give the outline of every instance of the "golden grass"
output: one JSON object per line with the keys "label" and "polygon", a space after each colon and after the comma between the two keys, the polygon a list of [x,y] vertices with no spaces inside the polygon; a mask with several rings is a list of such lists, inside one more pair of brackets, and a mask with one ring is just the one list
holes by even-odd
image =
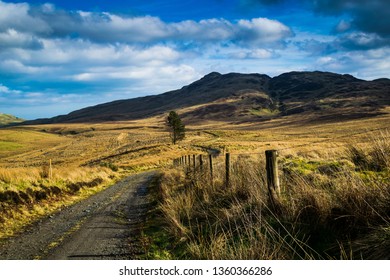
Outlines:
{"label": "golden grass", "polygon": [[8,237],[19,231],[26,225],[63,207],[74,203],[104,189],[114,182],[117,177],[110,169],[100,167],[98,168],[53,169],[53,178],[42,177],[42,172],[37,168],[30,168],[0,169],[0,208],[1,216],[0,221],[1,227],[0,234],[0,238]]}
{"label": "golden grass", "polygon": [[[289,156],[280,158],[282,191],[274,204],[270,203],[267,191],[263,157],[258,155],[235,157],[232,164],[230,186],[226,187],[224,181],[224,166],[215,160],[214,181],[211,181],[209,172],[200,172],[194,173],[188,169],[166,170],[162,178],[161,189],[162,196],[161,209],[164,215],[168,230],[178,247],[182,247],[181,257],[193,259],[305,259],[388,258],[390,239],[387,233],[390,226],[390,170],[388,165],[390,161],[390,133],[384,132],[374,138],[372,144],[366,151],[369,164],[360,167],[358,162],[352,158],[346,145],[332,160],[321,158],[321,152],[316,156],[317,160],[310,158]],[[375,241],[386,246],[368,249]]]}
{"label": "golden grass", "polygon": [[[6,235],[19,229],[32,217],[39,217],[63,205],[62,198],[69,203],[100,188],[81,188],[78,193],[69,195],[64,191],[57,195],[50,194],[45,201],[32,199],[26,204],[27,197],[20,197],[21,192],[38,192],[48,187],[58,187],[62,190],[69,189],[69,185],[90,182],[97,178],[103,178],[101,185],[105,186],[111,182],[110,176],[120,177],[132,172],[164,167],[170,168],[173,159],[190,154],[205,153],[204,147],[232,153],[232,160],[237,160],[240,153],[258,153],[263,154],[265,149],[279,149],[282,158],[299,158],[318,161],[346,160],[345,145],[351,142],[356,146],[364,149],[372,145],[372,139],[365,131],[389,127],[390,114],[371,118],[329,123],[312,123],[308,118],[297,116],[289,116],[264,122],[240,123],[232,123],[220,121],[206,121],[201,124],[187,125],[186,139],[177,145],[172,145],[164,124],[165,115],[142,120],[105,123],[35,125],[0,129],[0,194],[8,191],[6,197],[22,202],[12,206],[9,200],[0,202],[0,212],[8,211],[0,223],[10,229]],[[201,196],[205,203],[214,201],[216,188],[223,183],[223,175],[216,172],[215,183],[211,189],[202,187]],[[229,235],[226,231],[215,234],[216,244],[196,249],[195,243],[191,243],[195,255],[200,257],[207,248],[226,247],[221,240]],[[177,224],[182,235],[188,230],[186,225],[180,226],[183,219],[187,219],[191,212],[187,210],[172,217],[172,222]],[[268,253],[274,258],[290,256],[279,247],[271,250],[261,249],[265,257]],[[253,234],[266,245],[273,240],[261,231],[247,234]],[[251,197],[266,198],[260,188],[253,188],[248,191]],[[180,200],[183,208],[188,209],[196,202],[187,197]],[[315,177],[310,180],[322,181],[325,186],[328,179],[325,175],[302,174]],[[246,184],[261,185],[264,179],[254,171],[253,178],[258,178]],[[328,194],[318,190],[320,202],[324,205]],[[244,257],[243,243],[241,249],[234,253],[238,256]],[[48,171],[50,160],[52,164],[52,177],[50,178]],[[375,157],[379,159],[381,154],[367,154],[370,159]],[[241,198],[241,188],[237,187],[233,190]],[[182,182],[182,174],[178,178],[172,175],[175,182]],[[213,214],[229,216],[230,214],[224,211]],[[241,185],[245,180],[241,182],[237,181],[236,187]],[[273,227],[268,227],[265,231],[272,231]],[[256,255],[254,251],[248,257]],[[323,207],[329,210],[332,206]],[[50,192],[57,192],[54,188]],[[259,215],[257,222],[261,220]]]}

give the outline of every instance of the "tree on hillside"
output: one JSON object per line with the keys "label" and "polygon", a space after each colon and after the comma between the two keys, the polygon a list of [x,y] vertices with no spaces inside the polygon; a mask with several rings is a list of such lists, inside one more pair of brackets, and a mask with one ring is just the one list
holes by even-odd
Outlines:
{"label": "tree on hillside", "polygon": [[184,139],[185,135],[185,126],[182,122],[181,118],[179,116],[175,111],[171,111],[168,116],[167,119],[167,125],[170,131],[170,133],[173,144],[176,144],[176,142]]}

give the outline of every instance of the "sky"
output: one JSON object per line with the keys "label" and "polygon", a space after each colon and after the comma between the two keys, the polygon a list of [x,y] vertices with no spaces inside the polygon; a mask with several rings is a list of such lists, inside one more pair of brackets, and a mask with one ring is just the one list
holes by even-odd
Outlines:
{"label": "sky", "polygon": [[351,75],[363,79],[390,78],[390,0],[193,0],[150,0],[146,1],[118,0],[75,1],[71,0],[23,1],[0,0],[0,112],[11,114],[27,119],[46,118],[68,113],[81,108],[115,100],[157,94],[180,88],[214,71],[224,74],[230,72],[267,74],[272,77],[291,71],[327,71]]}

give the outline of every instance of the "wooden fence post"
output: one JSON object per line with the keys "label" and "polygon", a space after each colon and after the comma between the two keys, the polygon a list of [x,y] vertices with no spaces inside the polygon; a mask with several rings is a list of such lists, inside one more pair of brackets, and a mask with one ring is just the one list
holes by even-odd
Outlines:
{"label": "wooden fence post", "polygon": [[267,186],[273,201],[273,196],[274,192],[279,193],[280,193],[280,186],[278,174],[278,169],[277,158],[278,154],[277,150],[267,150],[265,151],[266,159],[266,164],[267,182]]}
{"label": "wooden fence post", "polygon": [[209,154],[209,164],[210,170],[211,184],[213,184],[213,169],[212,156],[213,155]]}
{"label": "wooden fence post", "polygon": [[202,172],[203,169],[203,161],[201,153],[199,156],[199,165]]}
{"label": "wooden fence post", "polygon": [[53,174],[52,165],[52,161],[53,160],[49,159],[49,178],[51,181]]}
{"label": "wooden fence post", "polygon": [[230,179],[230,153],[226,153],[225,162],[226,178],[226,187],[229,187]]}
{"label": "wooden fence post", "polygon": [[196,170],[196,155],[193,155],[193,163],[194,173]]}

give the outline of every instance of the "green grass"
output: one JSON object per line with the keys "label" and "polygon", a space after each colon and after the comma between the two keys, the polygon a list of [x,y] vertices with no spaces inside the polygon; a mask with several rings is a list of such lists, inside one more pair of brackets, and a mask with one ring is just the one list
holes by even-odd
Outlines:
{"label": "green grass", "polygon": [[24,147],[23,145],[18,143],[5,141],[0,141],[0,152],[5,151],[11,151],[18,150],[20,148]]}
{"label": "green grass", "polygon": [[281,112],[278,110],[272,110],[267,108],[264,108],[260,109],[252,109],[248,112],[250,112],[250,114],[257,116],[274,116],[279,114]]}
{"label": "green grass", "polygon": [[7,114],[0,113],[0,126],[9,124],[14,123],[16,123],[24,121],[23,119]]}
{"label": "green grass", "polygon": [[[57,135],[35,131],[25,128],[7,128],[5,129],[0,129],[0,157],[3,157],[15,155],[20,155],[26,152],[37,152],[45,149],[50,148],[61,143],[68,141],[68,139],[62,138]],[[30,160],[31,155],[25,159]]]}
{"label": "green grass", "polygon": [[299,174],[303,175],[307,175],[316,172],[320,174],[327,174],[325,175],[334,174],[343,170],[348,169],[354,168],[354,164],[350,161],[346,160],[314,160],[308,159],[301,157],[296,157],[292,158],[286,158],[282,159],[282,168],[289,171]]}

